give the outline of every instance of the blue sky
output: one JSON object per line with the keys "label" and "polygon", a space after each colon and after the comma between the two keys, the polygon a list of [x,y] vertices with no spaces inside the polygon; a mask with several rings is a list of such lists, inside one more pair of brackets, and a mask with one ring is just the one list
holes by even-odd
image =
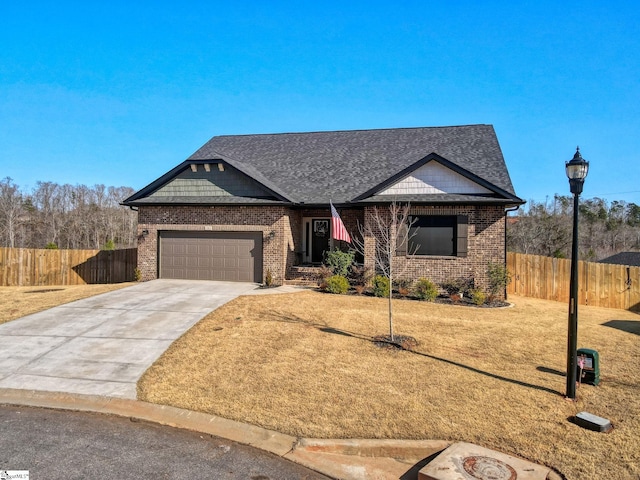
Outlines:
{"label": "blue sky", "polygon": [[177,165],[214,135],[474,124],[494,124],[518,196],[542,202],[556,193],[570,195],[563,162],[571,159],[577,144],[591,165],[583,196],[640,203],[640,3],[633,1],[494,1],[320,2],[290,1],[73,2],[61,0],[56,2],[3,2],[0,6],[0,179],[9,176],[24,189],[40,181],[77,184],[142,187]]}

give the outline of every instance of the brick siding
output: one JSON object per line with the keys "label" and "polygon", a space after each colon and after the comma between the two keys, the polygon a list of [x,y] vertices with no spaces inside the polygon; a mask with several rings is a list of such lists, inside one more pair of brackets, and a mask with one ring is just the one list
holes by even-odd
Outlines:
{"label": "brick siding", "polygon": [[[503,207],[495,206],[413,206],[410,211],[410,215],[468,215],[468,252],[466,257],[440,256],[394,256],[394,271],[403,273],[399,278],[414,280],[421,277],[427,278],[437,283],[460,278],[473,278],[476,287],[486,290],[488,286],[487,266],[490,262],[505,263],[505,212]],[[365,238],[365,264],[374,268],[375,238]],[[374,207],[366,207],[364,217],[366,222],[371,222],[374,214]],[[389,211],[384,206],[378,209],[381,215]]]}
{"label": "brick siding", "polygon": [[[170,230],[174,231],[231,232],[263,232],[263,275],[270,271],[275,283],[283,283],[285,279],[286,265],[291,259],[294,248],[291,225],[291,211],[288,207],[216,206],[178,206],[174,207],[152,206],[140,206],[138,214],[138,267],[141,273],[141,279],[146,281],[158,278],[158,231]],[[142,236],[142,230],[148,230],[148,235]]]}
{"label": "brick siding", "polygon": [[[261,207],[257,206],[140,206],[138,216],[138,266],[144,281],[158,278],[158,230],[190,231],[263,232],[263,275],[270,271],[275,283],[284,283],[293,273],[293,266],[301,263],[302,257],[303,217],[330,217],[330,209],[292,209],[282,206]],[[486,289],[488,285],[487,270],[488,262],[505,262],[505,241],[504,208],[497,206],[444,206],[440,207],[413,206],[410,213],[416,215],[468,215],[468,255],[464,257],[438,257],[418,256],[411,258],[395,256],[396,270],[405,270],[403,277],[412,280],[422,277],[428,278],[437,283],[456,278],[474,278],[476,286]],[[362,209],[338,209],[342,219],[351,236],[358,236],[358,226],[371,221],[374,207],[366,207]],[[365,264],[373,266],[375,238],[365,238]],[[148,230],[148,235],[142,236],[142,230]]]}

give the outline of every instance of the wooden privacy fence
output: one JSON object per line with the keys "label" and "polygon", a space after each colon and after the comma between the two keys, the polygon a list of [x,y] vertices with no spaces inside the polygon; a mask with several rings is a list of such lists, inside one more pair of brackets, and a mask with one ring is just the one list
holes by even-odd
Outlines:
{"label": "wooden privacy fence", "polygon": [[[640,267],[578,261],[578,294],[579,304],[640,311]],[[507,257],[507,268],[513,278],[507,288],[507,293],[537,298],[569,302],[571,260],[508,252]]]}
{"label": "wooden privacy fence", "polygon": [[118,283],[134,280],[137,263],[137,248],[108,251],[100,250],[59,250],[16,248],[0,248],[0,286],[30,286],[95,284]]}

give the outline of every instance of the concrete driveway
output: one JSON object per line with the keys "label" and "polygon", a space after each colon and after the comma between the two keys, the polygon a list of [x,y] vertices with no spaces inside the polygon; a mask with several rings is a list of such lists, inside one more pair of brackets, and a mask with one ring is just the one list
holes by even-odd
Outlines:
{"label": "concrete driveway", "polygon": [[26,389],[98,395],[136,399],[136,382],[155,360],[180,336],[208,313],[240,295],[258,292],[256,284],[250,283],[172,280],[161,279],[143,283],[60,306],[0,325],[0,338],[3,354],[0,360],[0,388]]}

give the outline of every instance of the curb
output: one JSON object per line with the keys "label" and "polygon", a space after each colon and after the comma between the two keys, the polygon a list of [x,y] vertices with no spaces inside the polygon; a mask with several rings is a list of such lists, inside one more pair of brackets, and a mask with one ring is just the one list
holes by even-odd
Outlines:
{"label": "curb", "polygon": [[[442,440],[423,440],[317,439],[299,438],[251,425],[211,415],[173,407],[126,399],[81,394],[0,388],[0,405],[13,405],[99,413],[120,416],[203,433],[227,439],[263,450],[304,466],[332,478],[343,480],[370,480],[413,479],[418,477],[418,471],[429,461],[453,443]],[[552,470],[546,480],[562,480],[561,476]]]}
{"label": "curb", "polygon": [[6,404],[50,408],[65,410],[93,412],[121,416],[199,432],[217,436],[261,449],[282,457],[291,450],[298,439],[294,437],[277,432],[215,416],[173,407],[126,399],[90,395],[15,389],[0,389],[0,404]]}
{"label": "curb", "polygon": [[437,440],[414,441],[410,440],[333,440],[298,438],[259,427],[207,414],[134,400],[90,395],[15,389],[0,389],[0,404],[110,414],[213,435],[264,450],[299,464],[330,477],[343,480],[358,480],[373,479],[378,480],[397,479],[411,470],[414,465],[423,459],[446,448],[451,443]]}

